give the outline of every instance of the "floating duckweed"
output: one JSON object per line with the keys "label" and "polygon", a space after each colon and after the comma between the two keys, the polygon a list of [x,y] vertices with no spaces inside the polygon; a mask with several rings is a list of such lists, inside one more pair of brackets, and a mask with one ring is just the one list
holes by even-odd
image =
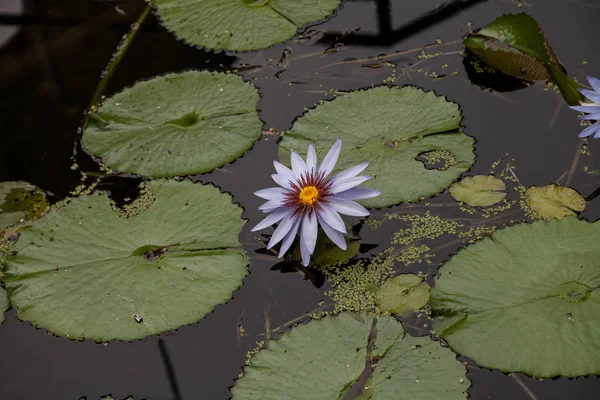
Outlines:
{"label": "floating duckweed", "polygon": [[[426,163],[430,165],[435,165],[442,164],[437,168],[445,170],[457,164],[456,157],[451,153],[446,150],[442,149],[440,150],[436,150],[424,153],[420,156],[425,159]],[[437,77],[437,74],[433,73],[432,74],[433,77]]]}
{"label": "floating duckweed", "polygon": [[399,215],[395,217],[409,224],[409,228],[401,229],[394,234],[391,243],[394,244],[406,245],[425,238],[430,239],[436,239],[445,234],[456,234],[458,229],[464,225],[456,221],[445,220],[437,216],[432,215],[429,211],[424,215],[419,215],[415,214],[409,215]]}
{"label": "floating duckweed", "polygon": [[[257,347],[252,350],[248,351],[246,354],[246,358],[245,365],[251,365],[251,358],[256,354],[263,348],[264,348],[266,343],[265,341],[261,341],[256,343]],[[240,373],[239,376],[240,377],[244,374]]]}
{"label": "floating duckweed", "polygon": [[121,208],[117,207],[112,201],[111,206],[119,216],[123,218],[129,218],[139,214],[148,209],[154,202],[156,198],[152,192],[148,188],[145,184],[140,184],[140,194],[135,200],[130,203],[126,204]]}
{"label": "floating duckweed", "polygon": [[382,284],[393,272],[394,258],[387,256],[385,251],[382,255],[375,257],[367,263],[362,260],[348,267],[332,266],[322,268],[328,275],[333,290],[324,293],[334,301],[334,312],[348,311],[361,312],[375,308],[375,300],[374,289]]}

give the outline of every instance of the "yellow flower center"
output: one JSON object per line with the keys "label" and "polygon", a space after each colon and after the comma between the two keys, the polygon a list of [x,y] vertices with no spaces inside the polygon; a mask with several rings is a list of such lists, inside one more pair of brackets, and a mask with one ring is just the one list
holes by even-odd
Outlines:
{"label": "yellow flower center", "polygon": [[299,194],[299,201],[304,205],[311,205],[315,203],[318,199],[319,195],[319,193],[318,189],[314,186],[307,186],[302,189]]}

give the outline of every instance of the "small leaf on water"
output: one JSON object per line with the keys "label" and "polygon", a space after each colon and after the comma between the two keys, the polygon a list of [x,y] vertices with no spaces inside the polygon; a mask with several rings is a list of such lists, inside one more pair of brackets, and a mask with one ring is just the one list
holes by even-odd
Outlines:
{"label": "small leaf on water", "polygon": [[404,316],[416,311],[425,306],[429,300],[430,290],[429,284],[422,278],[413,274],[403,274],[388,279],[379,289],[376,294],[376,303],[378,308],[383,312],[390,312],[399,316]]}
{"label": "small leaf on water", "polygon": [[467,204],[471,206],[490,206],[500,202],[506,197],[506,185],[502,180],[491,176],[478,175],[466,177],[460,181],[455,183],[450,187],[449,191],[452,197],[456,200]]}
{"label": "small leaf on water", "polygon": [[552,184],[547,186],[541,187],[531,186],[525,193],[525,201],[532,212],[534,217],[545,220],[557,219],[561,219],[567,216],[574,216],[578,213],[584,211],[586,203],[584,198],[578,192],[573,189]]}
{"label": "small leaf on water", "polygon": [[176,36],[191,45],[217,50],[249,51],[266,48],[292,38],[301,27],[324,19],[340,6],[342,0],[229,0],[225,1],[219,0],[192,1],[186,0],[154,0],[157,14],[162,24]]}
{"label": "small leaf on water", "polygon": [[439,276],[431,293],[431,304],[435,330],[457,353],[473,359],[480,367],[497,368],[505,372],[523,372],[536,377],[573,377],[600,373],[600,321],[598,317],[600,310],[600,251],[597,246],[600,235],[600,223],[589,223],[570,216],[561,220],[537,221],[530,224],[524,223],[498,230],[491,237],[487,237],[461,250],[440,268]]}
{"label": "small leaf on water", "polygon": [[[363,314],[358,319],[352,313],[343,313],[296,326],[276,340],[271,340],[268,347],[261,350],[252,357],[232,389],[233,400],[255,399],[268,400],[282,399],[305,400],[342,399],[351,389],[357,398],[408,400],[429,400],[433,399],[456,400],[465,400],[470,382],[466,377],[466,370],[452,351],[427,337],[416,338],[406,334],[401,324],[392,317]],[[353,386],[365,369],[366,362],[369,367],[363,387]]]}

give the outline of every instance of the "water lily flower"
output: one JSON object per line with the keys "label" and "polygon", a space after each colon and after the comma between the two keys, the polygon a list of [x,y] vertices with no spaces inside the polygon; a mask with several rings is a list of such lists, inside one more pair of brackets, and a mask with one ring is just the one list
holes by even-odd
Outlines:
{"label": "water lily flower", "polygon": [[369,211],[354,201],[378,196],[382,192],[369,188],[355,187],[371,178],[371,176],[358,176],[369,164],[368,162],[357,165],[328,178],[338,159],[342,143],[340,137],[327,154],[318,168],[316,152],[313,145],[309,143],[306,162],[295,151],[291,151],[291,170],[277,161],[273,162],[277,173],[272,175],[272,179],[280,186],[256,191],[255,195],[268,201],[258,209],[270,214],[251,230],[254,231],[261,230],[279,222],[268,244],[268,250],[282,241],[279,253],[280,258],[287,252],[300,230],[300,246],[303,265],[307,266],[315,249],[319,225],[332,242],[342,249],[346,250],[346,242],[344,236],[346,228],[340,214],[360,217],[369,216]]}
{"label": "water lily flower", "polygon": [[592,135],[596,139],[600,138],[600,79],[589,76],[587,78],[593,90],[583,89],[578,90],[591,102],[585,102],[578,106],[571,106],[570,108],[580,112],[587,113],[582,119],[589,121],[595,121],[593,124],[585,128],[578,136],[582,138],[587,137]]}

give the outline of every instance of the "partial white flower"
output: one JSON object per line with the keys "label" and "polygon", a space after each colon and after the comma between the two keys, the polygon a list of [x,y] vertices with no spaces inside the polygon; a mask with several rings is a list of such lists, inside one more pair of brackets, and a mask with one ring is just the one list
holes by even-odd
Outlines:
{"label": "partial white flower", "polygon": [[580,106],[571,106],[570,108],[580,112],[587,113],[582,119],[588,121],[593,121],[592,125],[585,128],[579,135],[580,138],[584,138],[592,135],[596,139],[600,138],[600,80],[589,75],[587,78],[593,90],[583,89],[578,89],[589,101],[581,104]]}
{"label": "partial white flower", "polygon": [[251,230],[256,232],[279,222],[266,248],[271,248],[282,241],[278,257],[283,257],[291,245],[300,230],[300,246],[303,264],[307,266],[315,249],[319,224],[332,242],[342,249],[346,250],[346,242],[344,236],[346,229],[340,214],[361,217],[369,215],[369,211],[352,200],[366,199],[378,196],[382,192],[368,188],[356,187],[372,177],[358,175],[368,166],[367,162],[350,168],[328,179],[335,166],[343,143],[339,137],[318,168],[315,147],[309,143],[306,162],[292,149],[291,154],[292,170],[274,160],[274,164],[277,174],[272,175],[273,180],[280,186],[256,191],[255,195],[268,201],[258,208],[269,215]]}

